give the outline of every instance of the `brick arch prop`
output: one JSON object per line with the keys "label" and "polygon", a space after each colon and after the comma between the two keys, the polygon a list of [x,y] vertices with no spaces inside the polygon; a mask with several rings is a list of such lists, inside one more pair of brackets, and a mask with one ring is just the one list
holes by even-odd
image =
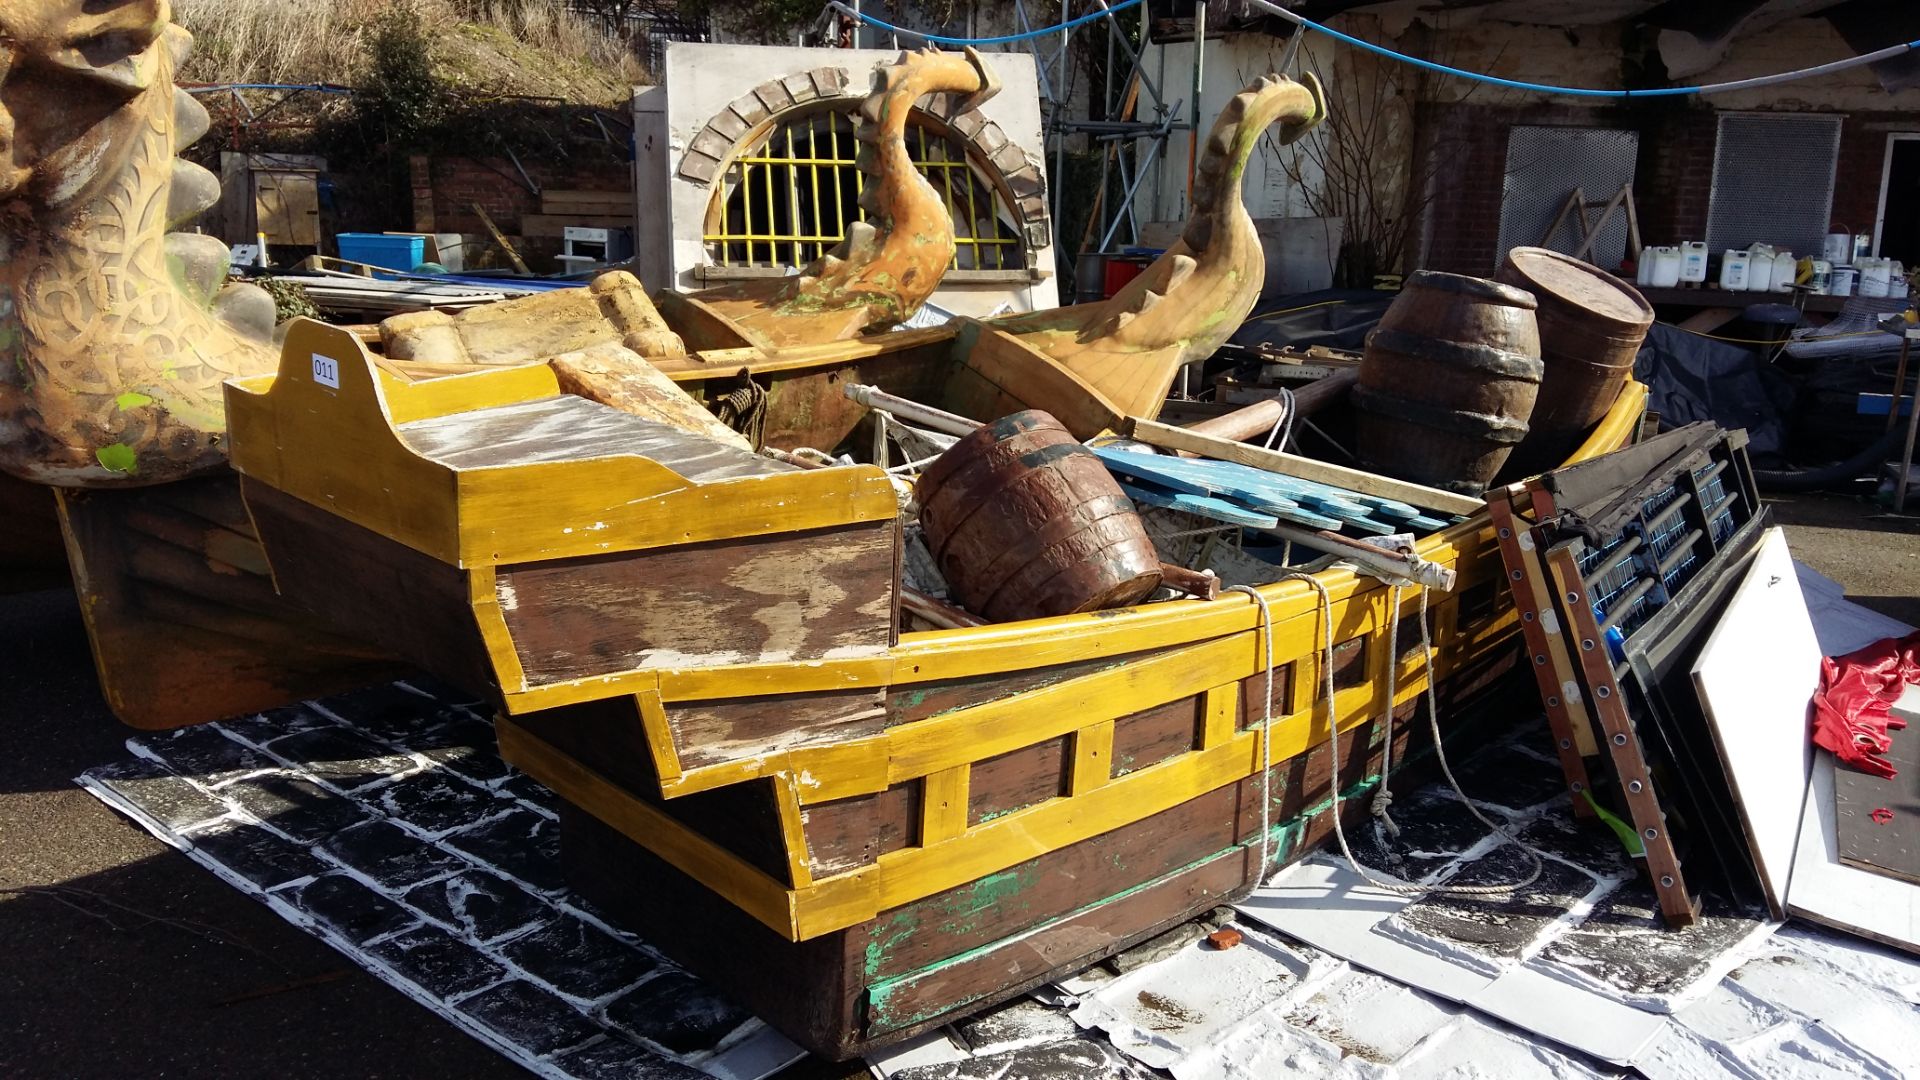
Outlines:
{"label": "brick arch prop", "polygon": [[[786,114],[824,102],[858,103],[867,94],[849,89],[851,77],[845,68],[822,67],[762,83],[715,114],[689,145],[676,172],[680,178],[710,186],[718,182],[737,150],[779,122]],[[1001,188],[1011,209],[1018,216],[1021,235],[1029,250],[1047,246],[1051,238],[1046,205],[1046,181],[1038,166],[993,122],[974,109],[956,113],[960,95],[939,92],[913,111],[963,144],[973,159],[991,165],[991,180]]]}

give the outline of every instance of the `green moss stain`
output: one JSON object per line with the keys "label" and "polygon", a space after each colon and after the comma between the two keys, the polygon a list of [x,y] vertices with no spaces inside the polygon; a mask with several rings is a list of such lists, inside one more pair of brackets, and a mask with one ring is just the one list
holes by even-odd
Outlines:
{"label": "green moss stain", "polygon": [[137,470],[137,461],[135,452],[129,445],[117,443],[97,449],[95,453],[96,458],[103,467],[112,472],[133,475]]}
{"label": "green moss stain", "polygon": [[1028,863],[980,879],[896,914],[873,928],[865,954],[867,976],[872,978],[896,947],[917,934],[965,934],[973,931],[981,914],[989,911],[1004,912],[1008,905],[1026,906],[1025,894],[1036,881],[1036,866]]}
{"label": "green moss stain", "polygon": [[154,399],[150,396],[142,393],[129,391],[119,394],[114,400],[117,408],[123,411],[135,409],[153,403]]}

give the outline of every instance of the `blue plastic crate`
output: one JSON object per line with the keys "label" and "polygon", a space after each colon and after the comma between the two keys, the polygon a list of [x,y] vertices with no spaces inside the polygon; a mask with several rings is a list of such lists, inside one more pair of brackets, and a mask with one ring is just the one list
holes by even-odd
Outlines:
{"label": "blue plastic crate", "polygon": [[424,261],[424,237],[416,236],[358,233],[340,233],[335,235],[341,259],[404,272],[409,272]]}

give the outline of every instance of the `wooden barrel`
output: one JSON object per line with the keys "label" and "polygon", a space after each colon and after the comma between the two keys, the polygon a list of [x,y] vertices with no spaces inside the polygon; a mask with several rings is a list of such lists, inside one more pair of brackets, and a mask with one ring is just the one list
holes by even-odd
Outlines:
{"label": "wooden barrel", "polygon": [[1516,448],[1505,471],[1512,476],[1526,476],[1560,465],[1609,411],[1630,376],[1635,357],[1655,317],[1652,307],[1632,285],[1590,264],[1548,249],[1521,247],[1510,250],[1497,279],[1533,293],[1538,303],[1537,318],[1544,371],[1527,438]]}
{"label": "wooden barrel", "polygon": [[1421,270],[1409,276],[1405,287],[1368,338],[1355,389],[1357,452],[1366,466],[1390,476],[1475,495],[1483,491],[1526,432],[1542,375],[1533,299],[1528,293],[1480,278]]}
{"label": "wooden barrel", "polygon": [[1157,554],[1129,500],[1099,460],[1049,414],[1027,410],[1005,417],[962,438],[924,472],[915,489],[927,542],[955,598],[970,611],[992,621],[1013,621],[1126,606],[1148,595],[1161,581]]}

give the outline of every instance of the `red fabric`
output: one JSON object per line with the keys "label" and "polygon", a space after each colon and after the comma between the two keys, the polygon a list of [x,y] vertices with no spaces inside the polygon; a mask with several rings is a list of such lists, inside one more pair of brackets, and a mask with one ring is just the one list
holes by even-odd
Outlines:
{"label": "red fabric", "polygon": [[1813,742],[1835,754],[1843,762],[1879,777],[1893,777],[1897,771],[1882,757],[1891,749],[1889,730],[1905,729],[1907,723],[1889,712],[1907,683],[1920,683],[1920,630],[1901,638],[1887,638],[1840,658],[1823,658],[1821,682],[1813,701]]}

